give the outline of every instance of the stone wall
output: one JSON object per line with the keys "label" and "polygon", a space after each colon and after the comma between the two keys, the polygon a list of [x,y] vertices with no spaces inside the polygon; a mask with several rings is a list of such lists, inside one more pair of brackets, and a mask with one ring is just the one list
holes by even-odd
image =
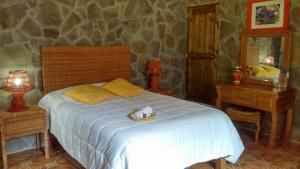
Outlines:
{"label": "stone wall", "polygon": [[[40,46],[49,45],[92,45],[125,44],[130,46],[132,50],[132,54],[133,82],[144,87],[147,85],[148,77],[144,74],[146,61],[153,58],[158,58],[162,60],[164,64],[164,72],[160,80],[161,86],[171,88],[177,97],[183,98],[185,94],[185,54],[186,32],[186,7],[207,3],[215,2],[219,0],[0,0],[0,86],[4,86],[8,71],[14,69],[24,69],[28,71],[30,75],[30,79],[35,89],[25,94],[26,102],[32,104],[37,103],[42,95],[41,71],[39,50]],[[11,141],[8,145],[8,151],[12,152],[30,147],[34,144],[33,139],[24,138]],[[10,94],[7,92],[0,91],[0,108],[8,107],[10,103]]]}
{"label": "stone wall", "polygon": [[[219,55],[219,77],[220,81],[227,81],[231,79],[231,69],[234,64],[239,64],[240,50],[240,43],[241,35],[246,29],[247,4],[247,0],[235,0],[231,1],[227,0],[221,0],[221,6],[222,10],[221,15],[221,28],[220,47],[221,47]],[[300,5],[299,0],[291,0],[290,12],[289,23],[289,28],[292,33],[292,43],[291,56],[290,75],[289,86],[296,88],[298,92],[296,99],[295,109],[294,116],[294,124],[292,137],[295,142],[300,142],[300,104],[296,104],[300,102],[300,17]],[[270,117],[266,116],[263,120],[268,124],[262,129],[264,130],[269,128]]]}

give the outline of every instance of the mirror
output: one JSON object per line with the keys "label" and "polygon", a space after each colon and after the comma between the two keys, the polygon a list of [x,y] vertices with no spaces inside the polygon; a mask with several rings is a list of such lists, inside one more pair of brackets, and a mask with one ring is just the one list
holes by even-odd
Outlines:
{"label": "mirror", "polygon": [[243,69],[243,83],[252,83],[268,85],[272,85],[278,82],[279,76],[281,71],[288,71],[289,67],[290,54],[291,34],[288,30],[283,30],[277,31],[274,30],[266,32],[262,31],[258,32],[246,33],[243,34],[241,43],[241,65]]}

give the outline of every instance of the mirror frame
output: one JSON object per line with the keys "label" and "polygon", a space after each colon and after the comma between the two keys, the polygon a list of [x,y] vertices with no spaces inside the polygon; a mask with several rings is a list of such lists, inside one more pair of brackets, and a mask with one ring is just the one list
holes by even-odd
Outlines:
{"label": "mirror frame", "polygon": [[242,72],[243,76],[242,81],[243,83],[254,84],[270,86],[274,86],[272,81],[252,79],[248,77],[246,71],[247,63],[247,52],[248,38],[251,37],[284,37],[285,39],[284,41],[283,62],[279,64],[281,64],[281,69],[283,69],[287,71],[289,71],[290,61],[291,38],[291,32],[288,30],[268,30],[270,31],[263,30],[252,32],[247,32],[243,33],[241,41],[241,51],[240,64],[242,68]]}

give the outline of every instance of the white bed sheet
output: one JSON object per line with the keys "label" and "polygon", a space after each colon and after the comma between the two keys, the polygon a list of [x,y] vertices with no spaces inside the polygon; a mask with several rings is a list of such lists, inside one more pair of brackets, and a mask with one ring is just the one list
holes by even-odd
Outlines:
{"label": "white bed sheet", "polygon": [[[62,89],[45,95],[41,100],[39,105],[47,110],[50,120],[50,130],[68,153],[85,167],[91,169],[182,169],[199,162],[203,162],[222,157],[226,157],[226,160],[235,163],[245,148],[229,117],[223,112],[213,108],[204,105],[150,92],[145,92],[138,96],[128,99],[124,99],[116,96],[112,99],[92,106],[77,102],[63,95]],[[151,106],[157,115],[155,120],[149,121],[133,121],[127,117],[128,114],[147,105]]]}

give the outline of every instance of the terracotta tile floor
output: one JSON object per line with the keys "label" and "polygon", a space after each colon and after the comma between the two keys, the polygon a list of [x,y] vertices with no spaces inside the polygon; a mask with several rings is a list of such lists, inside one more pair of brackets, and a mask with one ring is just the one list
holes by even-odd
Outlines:
{"label": "terracotta tile floor", "polygon": [[[300,169],[300,145],[291,145],[283,147],[282,146],[278,147],[273,150],[267,150],[265,146],[268,138],[261,138],[258,145],[253,142],[253,137],[251,133],[243,132],[241,135],[246,148],[240,159],[237,164],[226,164],[226,169]],[[83,168],[68,155],[57,145],[56,148],[52,148],[50,152],[50,157],[47,161],[41,152],[36,150],[30,150],[8,156],[9,168],[32,169],[78,169]],[[212,169],[212,166],[210,162],[206,163],[196,164],[190,167],[189,169]]]}

